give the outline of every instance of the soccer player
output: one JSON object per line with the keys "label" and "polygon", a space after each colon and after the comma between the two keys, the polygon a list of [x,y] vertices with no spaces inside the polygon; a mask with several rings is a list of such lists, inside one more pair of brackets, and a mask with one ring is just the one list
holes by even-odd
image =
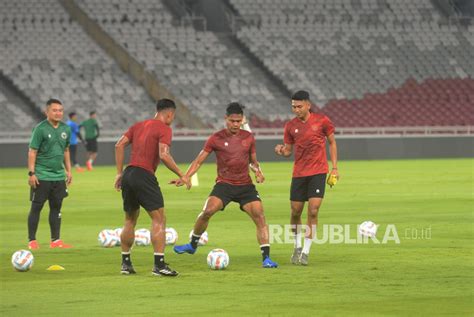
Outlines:
{"label": "soccer player", "polygon": [[[256,157],[255,140],[252,134],[240,129],[243,118],[243,109],[239,103],[233,102],[228,105],[225,118],[226,122],[226,128],[211,135],[202,150],[191,164],[186,174],[188,178],[197,172],[210,153],[214,151],[217,158],[217,175],[216,183],[196,221],[190,243],[174,247],[174,251],[179,254],[185,253],[194,254],[197,250],[199,238],[206,229],[210,218],[217,212],[224,209],[229,202],[234,201],[240,204],[240,209],[247,213],[256,224],[257,232],[257,239],[260,245],[264,268],[276,268],[277,264],[270,259],[270,249],[268,229],[265,219],[263,207],[260,197],[249,175],[249,165],[255,174],[257,183],[261,183],[265,180]],[[181,180],[172,181],[178,186],[182,185]]]}
{"label": "soccer player", "polygon": [[[308,265],[308,258],[312,241],[316,234],[315,230],[318,223],[318,213],[324,196],[326,175],[328,171],[328,166],[325,147],[327,138],[329,145],[329,149],[332,166],[331,175],[339,176],[337,168],[337,148],[334,134],[335,128],[329,118],[323,115],[310,112],[311,105],[309,93],[305,91],[298,91],[292,95],[292,112],[297,116],[287,123],[284,130],[284,145],[280,144],[276,145],[275,150],[276,154],[287,157],[295,150],[293,174],[290,193],[291,209],[291,223],[293,232],[295,236],[295,247],[291,259],[292,264]],[[307,228],[303,247],[301,247],[301,216],[306,201],[308,201]]]}
{"label": "soccer player", "polygon": [[[164,163],[166,167],[180,177],[180,182],[190,188],[190,180],[178,167],[170,153],[172,130],[170,126],[174,119],[176,106],[173,100],[167,99],[160,99],[156,105],[156,113],[154,118],[136,123],[119,139],[115,147],[115,153],[117,173],[115,181],[115,189],[122,190],[123,206],[125,213],[125,221],[121,237],[122,261],[121,274],[136,274],[132,264],[130,253],[134,240],[134,232],[141,205],[148,213],[152,222],[151,238],[154,250],[154,267],[151,274],[162,276],[177,276],[178,272],[171,269],[164,261],[165,238],[166,222],[163,197],[155,173],[160,160]],[[123,171],[124,150],[130,143],[132,146],[130,162],[127,168]]]}
{"label": "soccer player", "polygon": [[48,199],[50,208],[49,219],[51,234],[50,248],[71,248],[71,245],[63,243],[60,238],[61,216],[61,208],[63,199],[68,196],[67,187],[72,181],[71,167],[69,151],[70,129],[66,124],[62,122],[64,111],[62,103],[56,99],[49,99],[46,104],[46,115],[47,119],[41,122],[34,128],[29,146],[28,159],[29,178],[31,207],[28,218],[28,229],[29,241],[28,248],[34,250],[39,249],[39,245],[36,239],[36,234],[38,227],[40,216],[40,212]]}
{"label": "soccer player", "polygon": [[78,123],[77,125],[77,114],[74,112],[70,112],[68,116],[69,116],[69,120],[65,123],[70,127],[71,131],[70,143],[69,147],[70,151],[70,157],[73,165],[76,169],[76,171],[80,172],[84,171],[83,170],[78,163],[76,157],[77,150],[78,138],[83,142],[82,135],[81,137],[80,131],[80,127]]}
{"label": "soccer player", "polygon": [[97,156],[98,148],[98,144],[97,140],[99,136],[100,132],[98,123],[96,119],[97,115],[95,111],[91,111],[89,114],[89,118],[81,123],[80,127],[84,128],[85,132],[85,136],[87,153],[88,157],[87,156],[86,167],[90,172],[93,168],[93,164]]}

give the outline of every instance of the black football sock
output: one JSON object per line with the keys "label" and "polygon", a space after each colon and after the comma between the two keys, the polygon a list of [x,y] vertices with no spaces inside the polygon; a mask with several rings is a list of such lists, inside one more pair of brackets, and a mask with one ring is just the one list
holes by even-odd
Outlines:
{"label": "black football sock", "polygon": [[29,212],[28,221],[28,231],[29,241],[37,240],[36,239],[36,233],[37,231],[40,218],[40,213],[43,207],[44,203],[35,202],[33,201],[31,205],[30,214]]}
{"label": "black football sock", "polygon": [[121,253],[122,257],[122,263],[130,266],[131,265],[132,265],[130,252],[123,252]]}
{"label": "black football sock", "polygon": [[193,233],[191,237],[191,243],[190,241],[191,246],[195,249],[198,247],[198,243],[200,239],[201,235],[196,235]]}
{"label": "black football sock", "polygon": [[60,209],[61,209],[62,201],[51,201],[50,199],[49,203],[50,209],[49,220],[51,235],[51,241],[54,241],[60,239],[61,218],[61,214]]}
{"label": "black football sock", "polygon": [[263,260],[266,260],[264,259],[270,256],[270,245],[268,244],[264,244],[266,245],[261,245],[260,247],[262,255]]}
{"label": "black football sock", "polygon": [[154,253],[154,264],[157,268],[161,269],[165,267],[164,257],[164,253]]}

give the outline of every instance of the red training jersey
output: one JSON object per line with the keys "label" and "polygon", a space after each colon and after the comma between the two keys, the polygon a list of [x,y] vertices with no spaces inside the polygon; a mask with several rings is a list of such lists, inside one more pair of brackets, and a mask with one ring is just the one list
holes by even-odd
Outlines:
{"label": "red training jersey", "polygon": [[230,133],[226,128],[211,135],[205,144],[203,150],[209,153],[214,151],[216,155],[217,167],[217,175],[216,182],[222,182],[234,185],[243,185],[252,184],[252,181],[249,175],[249,169],[250,155],[256,152],[255,139],[252,134],[244,130],[240,130],[238,134],[234,135]]}
{"label": "red training jersey", "polygon": [[311,113],[309,118],[305,123],[298,118],[294,118],[285,125],[284,136],[284,144],[294,144],[294,160],[293,177],[301,177],[310,176],[318,174],[328,173],[328,165],[326,155],[326,137],[334,133],[335,129],[333,124],[327,116],[320,114]]}
{"label": "red training jersey", "polygon": [[154,174],[160,161],[159,156],[159,143],[163,143],[169,146],[171,145],[172,135],[172,129],[161,121],[152,119],[142,121],[135,124],[124,134],[129,140],[132,145],[131,156],[129,166],[133,166],[140,167]]}

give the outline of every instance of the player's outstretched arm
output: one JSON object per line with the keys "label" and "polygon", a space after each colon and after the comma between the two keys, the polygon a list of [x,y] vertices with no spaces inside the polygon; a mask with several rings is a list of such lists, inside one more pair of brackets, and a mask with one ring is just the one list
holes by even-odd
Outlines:
{"label": "player's outstretched arm", "polygon": [[191,189],[191,185],[190,178],[181,171],[175,162],[173,157],[172,157],[170,153],[169,147],[168,145],[163,143],[159,143],[159,152],[160,160],[164,163],[166,167],[177,175],[180,179],[179,179],[182,184],[186,184],[187,189]]}
{"label": "player's outstretched arm", "polygon": [[292,152],[292,144],[277,144],[275,147],[275,153],[278,155],[282,156],[287,157],[291,156]]}
{"label": "player's outstretched arm", "polygon": [[[193,175],[198,171],[202,164],[207,158],[209,154],[209,153],[203,150],[202,150],[189,166],[187,171],[186,173],[186,177],[190,180]],[[170,184],[174,184],[177,186],[181,186],[184,184],[179,180],[172,180],[171,179]]]}
{"label": "player's outstretched arm", "polygon": [[200,168],[209,155],[209,152],[202,150],[191,164],[188,169],[186,173],[186,174],[188,177],[192,177]]}
{"label": "player's outstretched arm", "polygon": [[122,136],[117,142],[115,146],[115,158],[117,173],[115,179],[114,186],[117,191],[121,190],[121,185],[123,166],[125,147],[129,145],[130,143],[129,138],[124,135],[122,135]]}

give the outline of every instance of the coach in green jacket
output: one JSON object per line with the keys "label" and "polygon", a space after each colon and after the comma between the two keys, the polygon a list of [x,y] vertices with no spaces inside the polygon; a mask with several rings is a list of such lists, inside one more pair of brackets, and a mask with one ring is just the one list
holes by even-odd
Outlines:
{"label": "coach in green jacket", "polygon": [[62,122],[64,111],[62,103],[56,99],[49,99],[46,104],[46,112],[47,119],[41,122],[34,128],[29,146],[28,160],[29,178],[28,182],[31,188],[30,193],[31,207],[28,219],[29,249],[39,249],[39,245],[36,239],[36,234],[40,217],[40,212],[48,199],[50,208],[49,221],[51,232],[51,237],[50,248],[70,248],[71,246],[62,242],[60,238],[61,214],[61,208],[63,199],[68,196],[67,187],[72,181],[70,157],[69,150],[70,130],[69,126]]}

